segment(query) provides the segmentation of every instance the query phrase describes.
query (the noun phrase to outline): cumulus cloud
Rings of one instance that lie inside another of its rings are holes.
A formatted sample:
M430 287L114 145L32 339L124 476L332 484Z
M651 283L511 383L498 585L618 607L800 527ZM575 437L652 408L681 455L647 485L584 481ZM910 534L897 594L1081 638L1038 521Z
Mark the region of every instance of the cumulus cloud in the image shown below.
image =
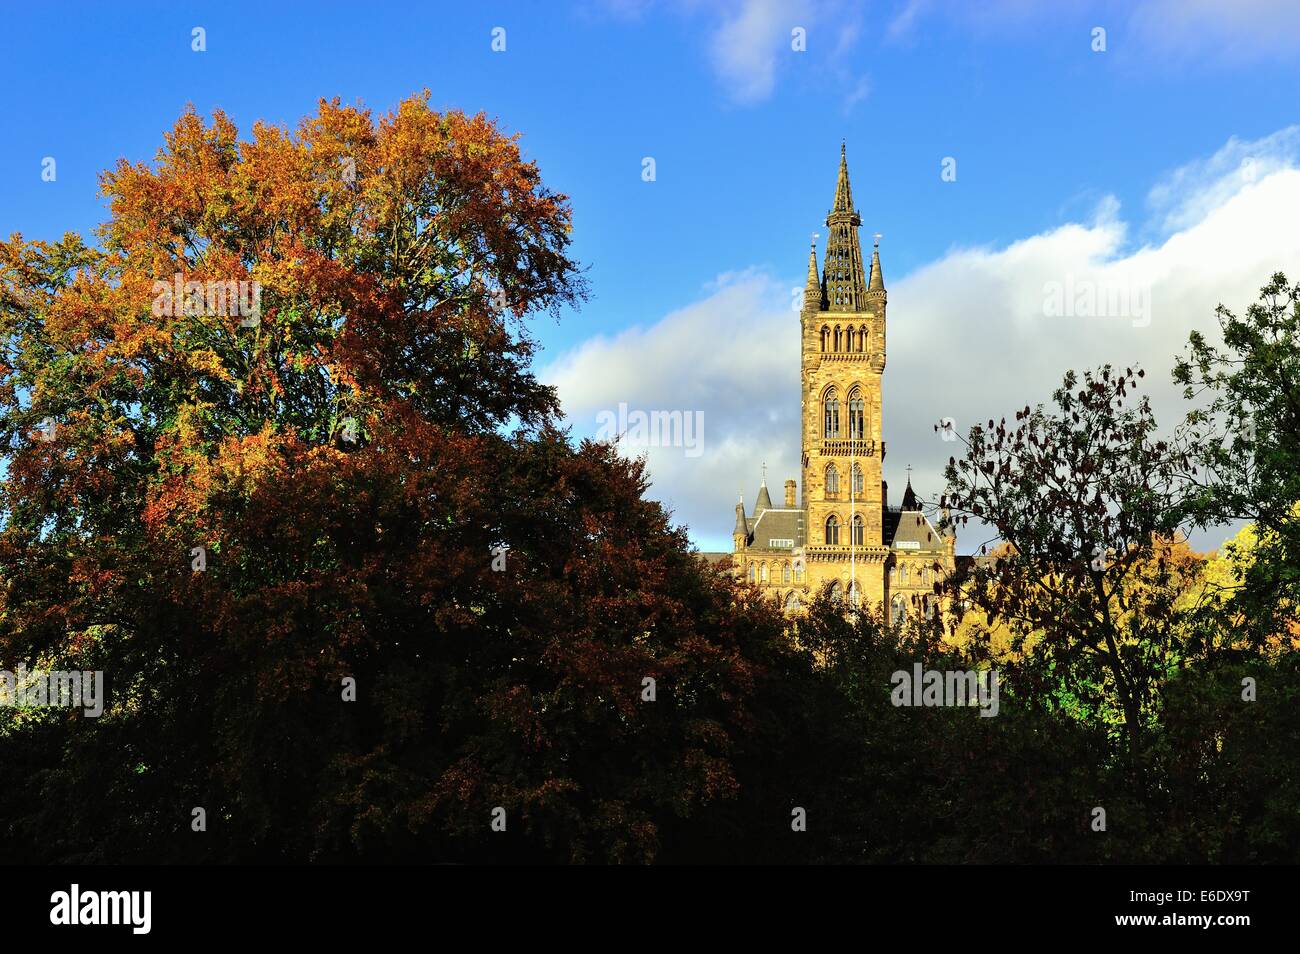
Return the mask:
M1245 308L1274 270L1300 271L1300 234L1292 226L1300 212L1300 170L1290 154L1296 133L1286 130L1255 143L1231 142L1215 156L1175 170L1151 190L1151 210L1167 233L1137 246L1129 233L1148 231L1146 222L1132 229L1113 197L1098 202L1091 216L997 248L961 248L889 283L888 365L883 378L887 477L897 500L909 463L917 492L934 499L943 491L941 469L956 445L940 441L932 426L943 417L953 417L962 433L977 421L1010 416L1017 407L1047 401L1066 370L1110 364L1143 368L1159 423L1171 430L1186 410L1168 371L1193 329L1216 335L1215 305ZM599 411L619 408L700 410L704 415L703 453L691 458L683 448L651 447L646 451L654 483L651 494L668 503L702 549L729 549L736 492L743 488L751 507L764 461L773 500L779 504L783 480L799 473L798 321L791 290L802 285L793 271L783 278L758 270L722 276L693 302L652 325L594 339L561 356L542 376L557 385L568 418L579 435L595 435ZM1239 156L1254 157L1255 173L1241 176ZM963 538L963 551L982 542ZM881 247L887 277L889 249Z
M666 503L704 548L722 549L729 540L737 495L743 490L752 508L763 462L767 464L776 502L784 479L799 476L799 345L797 313L792 306L794 289L759 270L721 276L702 292L701 298L649 327L633 327L616 335L591 338L543 370L542 379L558 387L567 419L578 436L599 436L609 417L626 420L636 411L700 415L703 429L698 447L630 433L620 447L630 456L645 455L654 482L650 494Z

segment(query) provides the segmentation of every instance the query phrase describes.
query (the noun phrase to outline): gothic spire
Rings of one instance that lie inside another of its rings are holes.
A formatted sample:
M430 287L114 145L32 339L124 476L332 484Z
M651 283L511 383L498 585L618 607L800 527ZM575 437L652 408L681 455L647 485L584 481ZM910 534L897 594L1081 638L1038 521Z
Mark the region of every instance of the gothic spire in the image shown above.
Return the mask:
M842 140L841 149L841 158L838 173L835 202L832 212L854 212L846 158L845 144Z
M806 309L820 310L822 302L822 290L817 267L815 238L810 249L810 255L804 295L804 305Z
M869 292L885 292L878 249L879 241L879 236L877 235L873 248L870 277L870 281L868 289Z
M901 504L900 511L916 511L920 509L918 502L910 482L910 473Z
M844 144L842 145L834 206L826 218L829 235L823 274L823 286L827 310L853 312L862 310L865 304L866 279L857 232L862 220L853 206Z

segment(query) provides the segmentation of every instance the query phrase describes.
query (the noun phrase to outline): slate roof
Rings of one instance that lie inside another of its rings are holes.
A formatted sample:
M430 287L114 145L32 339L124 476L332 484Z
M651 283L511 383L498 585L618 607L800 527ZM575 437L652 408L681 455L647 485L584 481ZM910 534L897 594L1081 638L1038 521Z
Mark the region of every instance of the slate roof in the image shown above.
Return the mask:
M891 547L911 551L942 552L944 548L944 540L920 511L899 510L887 512L885 523L885 533ZM899 544L916 544L902 546ZM892 537L889 535L892 527Z
M758 548L788 551L805 544L804 512L800 509L767 509L757 514L751 525L750 536L750 545ZM771 544L772 540L791 541L778 545Z

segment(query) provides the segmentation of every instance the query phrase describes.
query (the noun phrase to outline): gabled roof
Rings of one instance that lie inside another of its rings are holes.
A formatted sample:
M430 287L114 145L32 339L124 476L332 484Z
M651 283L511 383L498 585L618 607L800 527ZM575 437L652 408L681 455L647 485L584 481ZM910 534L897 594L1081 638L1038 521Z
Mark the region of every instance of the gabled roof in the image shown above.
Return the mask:
M887 535L892 523L894 532L888 544L895 549L913 551L942 552L945 546L943 537L935 530L923 513L918 511L899 510L886 513L885 528Z
M804 511L797 509L767 509L757 515L750 532L750 546L762 549L774 549L787 551L804 546ZM774 545L773 540L784 542Z

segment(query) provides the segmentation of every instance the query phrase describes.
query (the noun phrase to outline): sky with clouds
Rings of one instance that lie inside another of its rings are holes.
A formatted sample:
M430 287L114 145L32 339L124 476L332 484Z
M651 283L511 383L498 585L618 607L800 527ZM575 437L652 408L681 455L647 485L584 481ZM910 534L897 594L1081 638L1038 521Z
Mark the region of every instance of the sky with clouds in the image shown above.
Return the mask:
M1300 4L1271 0L1226 4L1205 0L1093 3L801 0L582 0L560 3L270 5L168 1L119 6L96 3L6 6L0 26L0 107L8 140L0 155L0 230L47 238L92 227L105 216L95 177L119 158L148 159L187 102L206 113L220 106L245 130L256 118L291 125L324 95L383 109L425 87L436 105L485 112L515 132L551 186L569 195L575 211L575 254L587 267L594 295L582 308L533 326L544 348L538 372L558 389L575 436L597 435L601 416L620 407L703 415L700 448L649 447L653 490L703 549L728 549L737 492L752 506L764 462L773 489L798 472L798 326L791 291L802 286L810 233L824 231L841 140L845 141L865 238L878 231L889 294L889 347L884 389L887 478L901 489L907 464L922 495L941 493L940 469L953 447L936 439L933 422L951 416L960 427L1047 399L1065 370L1107 363L1144 366L1159 420L1172 428L1183 410L1168 370L1191 329L1213 330L1216 303L1244 308L1275 269L1300 273ZM1115 315L1052 314L1050 288L1117 290L1133 299ZM58 182L40 181L43 157L58 158ZM207 30L207 52L190 50L192 27ZM505 29L505 51L490 48L495 27ZM944 159L955 160L955 180L942 179ZM643 179L646 158L654 159L655 181Z

